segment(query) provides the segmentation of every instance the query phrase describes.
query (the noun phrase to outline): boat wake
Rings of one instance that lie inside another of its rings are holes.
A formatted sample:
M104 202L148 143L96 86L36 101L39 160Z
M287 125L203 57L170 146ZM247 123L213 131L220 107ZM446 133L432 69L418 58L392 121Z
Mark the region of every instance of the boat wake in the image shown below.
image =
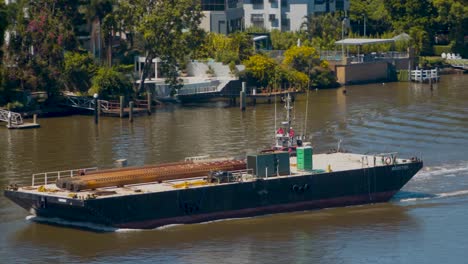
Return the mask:
M436 194L432 194L413 192L408 192L402 191L396 194L392 199L392 201L399 202L410 202L427 200L432 199L436 199L454 197L464 196L468 196L468 190L459 190L457 191L447 192Z
M426 167L421 170L413 179L415 181L424 181L434 177L449 177L464 176L468 176L468 163L467 161L456 164L447 165L441 166L436 166Z
M58 218L53 218L41 217L33 215L30 215L25 218L29 221L42 223L60 226L68 227L72 227L80 229L88 230L96 232L123 232L138 231L141 229L125 229L117 228L101 225L96 224L88 222L70 221Z

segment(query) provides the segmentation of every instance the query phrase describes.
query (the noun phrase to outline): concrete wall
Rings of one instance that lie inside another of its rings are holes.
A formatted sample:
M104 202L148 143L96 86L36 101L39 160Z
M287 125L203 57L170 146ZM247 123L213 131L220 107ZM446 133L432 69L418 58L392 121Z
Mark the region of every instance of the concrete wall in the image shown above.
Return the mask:
M339 84L347 84L360 83L373 82L385 80L389 79L388 73L389 71L389 62L375 62L371 63L354 64L342 65L335 65L336 73Z
M290 21L289 20L290 27L289 31L298 31L305 20L305 16L307 16L308 12L308 6L310 1L304 0L291 0L290 3L290 8L289 6L290 11L286 13Z
M232 8L225 11L203 11L204 16L201 21L200 28L201 28L208 32L213 32L217 33L226 34L240 29L241 25L237 28L232 24L239 20L239 24L243 17L243 8Z

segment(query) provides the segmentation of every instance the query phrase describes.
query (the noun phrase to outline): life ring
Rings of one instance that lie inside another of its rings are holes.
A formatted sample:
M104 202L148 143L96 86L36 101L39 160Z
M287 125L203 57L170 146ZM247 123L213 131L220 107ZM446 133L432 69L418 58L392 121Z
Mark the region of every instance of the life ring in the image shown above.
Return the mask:
M390 157L386 157L385 160L385 164L390 165L391 163L391 158Z

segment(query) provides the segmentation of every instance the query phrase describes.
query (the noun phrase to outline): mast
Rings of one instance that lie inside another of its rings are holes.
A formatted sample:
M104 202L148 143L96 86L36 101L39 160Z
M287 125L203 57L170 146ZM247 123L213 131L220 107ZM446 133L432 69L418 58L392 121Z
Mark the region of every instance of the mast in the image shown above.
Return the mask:
M290 137L291 123L292 123L291 114L292 107L291 104L291 98L289 93L288 92L286 99L286 105L285 105L287 112L287 120L286 120L288 125L287 130L286 128L285 133L288 137L288 145L289 147L293 145L293 138Z

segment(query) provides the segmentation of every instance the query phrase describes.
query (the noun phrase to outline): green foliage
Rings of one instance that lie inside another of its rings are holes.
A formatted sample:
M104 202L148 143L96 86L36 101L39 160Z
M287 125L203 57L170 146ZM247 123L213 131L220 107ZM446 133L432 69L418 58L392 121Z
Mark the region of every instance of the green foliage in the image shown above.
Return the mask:
M414 27L421 27L427 30L432 26L432 17L435 16L436 12L431 0L386 0L384 2L386 9L389 14L394 29L398 31L404 31L409 30Z
M0 3L0 63L2 60L3 53L1 47L3 46L4 38L5 40L4 35L5 31L8 25L7 12L7 8L4 2L2 0Z
M274 76L277 75L279 70L276 61L264 55L257 54L250 57L242 63L246 66L246 72L247 80L251 83L253 83L261 87L266 87L274 83L278 78Z
M443 59L439 56L435 57L421 57L419 61L420 65L418 65L422 68L433 68L437 67L440 68L449 66L449 64Z
M305 46L299 47L293 47L289 49L285 52L284 57L283 64L287 66L291 70L306 74L304 74L307 79L309 87L331 87L336 85L336 78L328 67L328 63L320 60L320 57L318 53L314 48ZM305 80L302 76L296 84L300 86L303 85L303 80Z
M303 44L307 44L322 49L326 49L331 50L335 48L335 41L342 38L342 23L341 19L338 14L332 14L328 13L323 15L309 15L305 17L306 21L302 23L301 29L302 33L307 40L308 41Z
M97 93L101 99L105 99L112 98L122 95L129 95L132 91L132 84L129 78L123 73L118 71L114 68L106 67L102 67L97 70L96 74L92 80L92 85L88 93L90 95Z
M246 69L243 77L251 84L261 87L278 87L281 83L281 87L288 86L292 86L298 89L303 89L307 87L329 87L337 85L336 79L333 73L328 69L328 63L320 60L318 52L313 47L301 46L302 47L293 46L284 53L284 61L279 65L275 60L260 54L254 55L244 62Z
M143 87L144 81L150 70L152 59L157 57L161 59L160 66L160 73L166 78L166 82L175 88L182 87L178 76L178 62L191 52L202 43L203 30L199 28L202 17L200 2L195 0L180 0L176 1L168 0L155 1L137 0L121 0L119 8L124 12L130 12L134 16L124 23L133 23L137 33L141 35L143 39L146 58L145 64L140 81L140 91Z
M24 108L24 104L18 101L13 101L6 104L5 108L11 111L19 111L23 109Z
M196 50L194 54L194 59L205 59L212 58L216 60L225 64L229 64L233 62L237 64L246 59L252 54L252 43L249 35L245 33L241 32L237 32L227 36L222 34L212 33L208 33L205 38L203 42Z
M295 32L282 32L277 29L273 29L270 34L273 48L273 50L285 50L293 46L297 45L297 40L301 38L300 37L299 33Z
M354 25L353 29L360 35L364 33L364 19L366 19L366 36L375 35L379 33L384 32L389 30L391 26L389 15L386 9L384 4L385 0L362 0L358 1L357 0L353 1L350 1L350 19L352 24Z
M468 43L466 43L464 37L468 35L468 0L433 0L433 5L437 8L438 14L436 21L439 25L439 26L450 30L448 32L450 38L453 42L453 50L458 53L463 54L461 55L468 58Z
M7 63L18 65L9 69L9 77L14 81L18 81L21 89L35 91L46 91L49 99L58 93L61 87L61 76L64 60L64 49L73 49L76 45L76 41L72 25L67 14L71 13L67 6L57 0L39 0L30 2L26 7L22 1L17 3L15 21L13 29L17 34L12 35L7 51L9 60ZM28 10L25 17L24 10Z
M70 91L74 91L83 93L89 90L91 86L91 80L93 76L97 71L97 67L94 63L93 59L90 54L81 52L65 52L65 58L63 76L64 84Z
M434 45L433 48L433 54L436 56L441 56L442 53L447 53L452 52L452 45Z
M430 48L429 34L423 27L419 26L415 26L409 29L409 34L411 37L411 43L415 50L416 55L417 54L430 54L433 52Z

